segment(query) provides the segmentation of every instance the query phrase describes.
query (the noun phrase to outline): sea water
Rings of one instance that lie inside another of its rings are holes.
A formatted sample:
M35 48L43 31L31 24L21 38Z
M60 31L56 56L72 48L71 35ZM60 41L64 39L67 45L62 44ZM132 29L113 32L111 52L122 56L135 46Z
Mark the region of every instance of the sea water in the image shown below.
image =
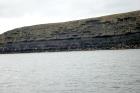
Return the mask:
M129 50L106 50L92 51L58 52L47 52L41 53L9 54L0 54L0 93L140 93L140 49L131 49Z

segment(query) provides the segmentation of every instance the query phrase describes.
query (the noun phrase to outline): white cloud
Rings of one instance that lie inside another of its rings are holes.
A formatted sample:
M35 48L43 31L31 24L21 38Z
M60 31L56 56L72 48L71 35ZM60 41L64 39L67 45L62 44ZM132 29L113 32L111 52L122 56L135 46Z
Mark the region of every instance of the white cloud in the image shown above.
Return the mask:
M116 13L132 11L140 9L139 2L140 4L140 0L0 0L0 33L4 32L4 31L18 27L29 25L39 24L43 23L58 22L70 20L85 18L99 16L111 14Z

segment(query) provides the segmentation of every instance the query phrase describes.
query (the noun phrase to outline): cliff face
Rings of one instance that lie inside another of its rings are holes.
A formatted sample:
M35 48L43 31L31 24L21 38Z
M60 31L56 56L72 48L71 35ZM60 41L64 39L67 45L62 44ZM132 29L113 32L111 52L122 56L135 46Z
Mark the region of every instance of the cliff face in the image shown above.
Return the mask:
M81 20L66 22L60 23L44 24L38 25L19 28L6 32L0 35L0 53L4 53L25 52L30 52L51 51L62 51L81 50L85 50L106 49L117 49L136 48L140 48L140 11L136 11L127 13L119 14L118 14L107 16L102 17L85 19Z

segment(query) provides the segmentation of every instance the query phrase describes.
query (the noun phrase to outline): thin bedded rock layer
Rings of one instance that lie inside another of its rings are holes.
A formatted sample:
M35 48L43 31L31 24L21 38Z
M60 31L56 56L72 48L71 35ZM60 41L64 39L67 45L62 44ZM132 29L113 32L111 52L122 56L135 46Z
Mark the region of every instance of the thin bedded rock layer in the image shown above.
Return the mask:
M27 52L32 52L53 51L62 51L83 50L87 50L108 49L123 49L136 48L140 48L140 11L135 11L133 12L125 13L106 16L96 18L92 18L80 20L65 22L60 23L44 24L25 27L14 29L10 31L4 33L0 35L0 53L6 53Z

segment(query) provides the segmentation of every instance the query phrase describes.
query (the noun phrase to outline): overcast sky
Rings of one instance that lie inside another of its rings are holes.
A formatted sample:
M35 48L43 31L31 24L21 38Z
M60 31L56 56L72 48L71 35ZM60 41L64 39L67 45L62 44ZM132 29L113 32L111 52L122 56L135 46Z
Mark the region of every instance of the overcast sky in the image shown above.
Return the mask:
M38 24L60 22L78 19L88 18L106 15L110 14L126 12L131 11L140 10L140 0L0 0L0 33L2 33L8 30L13 29L19 27L33 25Z

